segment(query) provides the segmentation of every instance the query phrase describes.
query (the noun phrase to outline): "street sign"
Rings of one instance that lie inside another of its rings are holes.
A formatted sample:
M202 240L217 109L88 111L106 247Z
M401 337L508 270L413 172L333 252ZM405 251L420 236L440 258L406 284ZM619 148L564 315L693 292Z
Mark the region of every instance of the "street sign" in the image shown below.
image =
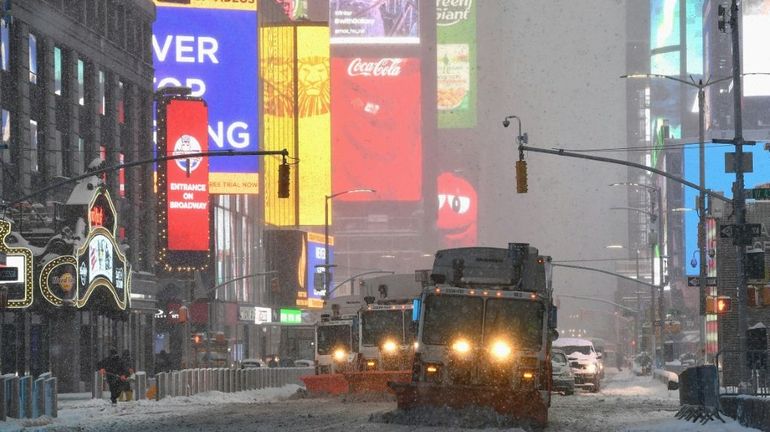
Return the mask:
M727 238L742 237L739 232L738 225L731 224L727 224L720 227L720 238ZM745 224L744 227L745 227L744 236L757 237L761 236L761 224Z
M725 173L736 173L736 153L732 152L727 152L729 153L725 153ZM747 173L753 173L753 153L742 153L742 172Z
M745 199L764 200L770 200L770 188L756 188L754 189L745 189L744 193Z
M16 281L18 278L18 267L0 267L0 281Z
M699 287L700 285L700 278L697 276L691 276L687 278L687 285L690 287ZM706 286L717 286L717 278L715 277L707 277L706 280Z

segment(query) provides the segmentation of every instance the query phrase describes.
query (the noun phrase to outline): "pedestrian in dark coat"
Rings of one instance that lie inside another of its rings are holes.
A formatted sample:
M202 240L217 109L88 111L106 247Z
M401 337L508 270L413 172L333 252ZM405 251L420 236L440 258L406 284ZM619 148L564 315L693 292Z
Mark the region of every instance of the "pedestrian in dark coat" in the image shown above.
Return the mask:
M110 391L110 398L112 403L116 404L117 400L121 393L125 388L125 383L127 383L129 373L128 369L119 355L116 349L110 349L109 356L98 362L97 366L101 375L107 380Z

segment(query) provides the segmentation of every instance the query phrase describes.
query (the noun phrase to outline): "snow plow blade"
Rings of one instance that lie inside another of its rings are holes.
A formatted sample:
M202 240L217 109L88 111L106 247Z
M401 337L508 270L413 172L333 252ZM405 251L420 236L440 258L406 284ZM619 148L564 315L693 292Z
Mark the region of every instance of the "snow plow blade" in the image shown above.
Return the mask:
M542 427L547 426L548 408L541 398L538 390L523 390L517 391L509 388L485 386L469 386L459 385L445 386L426 384L391 382L388 386L396 393L398 409L407 411L419 407L448 407L456 409L462 409L470 407L488 407L499 413L513 418L517 420L527 421Z
M348 394L375 393L394 393L387 384L390 382L408 383L411 379L411 371L368 371L366 372L348 372L332 374L303 376L301 379L304 383L306 388L309 393L318 395L325 394L333 395Z

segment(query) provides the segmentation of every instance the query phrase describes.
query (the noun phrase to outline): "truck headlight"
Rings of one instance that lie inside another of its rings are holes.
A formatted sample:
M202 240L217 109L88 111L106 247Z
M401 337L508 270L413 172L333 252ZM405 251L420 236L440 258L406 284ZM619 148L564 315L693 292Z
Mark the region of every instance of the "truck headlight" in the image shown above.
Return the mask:
M467 340L463 339L459 339L453 343L451 347L453 351L459 354L466 354L470 351L471 347L469 342Z
M333 354L333 357L335 361L340 362L347 360L347 353L345 350L341 349L336 349Z
M495 359L500 361L508 359L510 357L512 350L510 345L504 341L498 340L493 343L490 349L490 352Z
M398 345L392 340L386 340L382 346L382 351L387 354L392 354L396 352L397 351Z
M586 369L588 373L596 373L597 369L596 365L592 363L588 365Z

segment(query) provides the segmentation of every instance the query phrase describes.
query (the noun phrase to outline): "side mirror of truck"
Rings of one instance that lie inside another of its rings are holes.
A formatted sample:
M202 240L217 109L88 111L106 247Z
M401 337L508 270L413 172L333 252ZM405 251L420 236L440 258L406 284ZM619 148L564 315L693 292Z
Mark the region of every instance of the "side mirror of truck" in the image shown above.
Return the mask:
M550 308L551 310L548 316L548 327L551 329L555 329L558 327L558 323L557 314L558 310L556 306L551 304Z
M421 299L418 298L413 300L412 319L413 323L419 321L421 305Z

